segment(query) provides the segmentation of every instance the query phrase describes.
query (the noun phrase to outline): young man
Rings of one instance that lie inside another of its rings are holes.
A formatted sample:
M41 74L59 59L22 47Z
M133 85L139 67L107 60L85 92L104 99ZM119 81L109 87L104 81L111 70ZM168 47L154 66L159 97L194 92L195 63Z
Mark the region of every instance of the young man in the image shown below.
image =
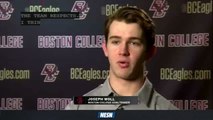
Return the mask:
M154 45L155 37L155 26L153 22L149 16L143 10L136 8L129 7L125 7L120 9L114 14L108 18L105 24L105 34L106 40L102 46L105 55L108 59L110 64L109 72L109 76L104 83L88 93L84 96L138 96L140 101L138 104L130 105L75 105L71 103L65 108L68 110L115 110L121 108L125 110L161 110L177 109L167 100L154 90L152 84L147 78L144 73L145 61L150 59L154 55L155 49Z

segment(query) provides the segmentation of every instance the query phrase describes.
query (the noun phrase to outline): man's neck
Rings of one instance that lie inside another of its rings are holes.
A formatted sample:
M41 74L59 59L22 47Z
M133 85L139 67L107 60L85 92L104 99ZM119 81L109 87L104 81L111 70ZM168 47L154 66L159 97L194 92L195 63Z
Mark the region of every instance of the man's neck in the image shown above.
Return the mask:
M139 89L143 86L144 82L145 81L144 76L142 76L135 80L126 80L118 78L117 78L114 76L110 76L109 81L110 85L115 92L119 95L122 96L135 96Z

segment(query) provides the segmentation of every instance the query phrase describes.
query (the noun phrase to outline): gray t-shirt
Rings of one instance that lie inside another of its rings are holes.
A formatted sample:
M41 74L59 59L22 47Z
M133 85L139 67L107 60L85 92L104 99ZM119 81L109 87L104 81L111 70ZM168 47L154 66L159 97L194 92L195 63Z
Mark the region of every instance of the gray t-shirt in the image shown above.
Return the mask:
M146 78L146 79L143 85L137 93L136 95L137 95L139 99L139 103L138 104L122 105L88 105L84 104L80 105L74 104L73 101L66 106L65 110L114 110L121 109L122 106L122 110L179 110L165 98L154 90L151 82ZM115 95L115 94L111 87L109 83L109 78L107 78L107 79L104 83L100 85L96 88L92 90L83 96L111 96L112 94Z

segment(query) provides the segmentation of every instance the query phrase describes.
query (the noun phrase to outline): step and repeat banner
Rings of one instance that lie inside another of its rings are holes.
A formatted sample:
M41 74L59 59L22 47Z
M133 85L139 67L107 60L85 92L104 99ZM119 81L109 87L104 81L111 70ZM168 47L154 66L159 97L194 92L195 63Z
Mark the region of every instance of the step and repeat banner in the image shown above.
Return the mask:
M80 96L86 93L102 83L107 78L109 65L107 58L104 56L101 45L104 40L104 22L106 18L121 7L130 6L144 9L152 18L155 22L156 26L156 40L155 45L157 48L157 53L151 60L147 62L148 77L158 92L168 99L175 105L182 110L204 110L213 108L212 102L213 98L212 65L212 0L116 0L0 0L0 110L63 110L67 104L71 101L73 96Z

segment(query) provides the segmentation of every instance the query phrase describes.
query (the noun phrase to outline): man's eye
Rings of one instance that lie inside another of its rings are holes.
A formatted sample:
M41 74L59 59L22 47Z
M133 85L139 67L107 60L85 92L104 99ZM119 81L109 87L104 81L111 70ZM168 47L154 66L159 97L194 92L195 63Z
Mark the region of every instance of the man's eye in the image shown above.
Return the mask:
M113 42L112 40L112 44L119 44L119 41L114 40Z
M131 45L135 45L138 46L142 44L139 42L130 42Z

